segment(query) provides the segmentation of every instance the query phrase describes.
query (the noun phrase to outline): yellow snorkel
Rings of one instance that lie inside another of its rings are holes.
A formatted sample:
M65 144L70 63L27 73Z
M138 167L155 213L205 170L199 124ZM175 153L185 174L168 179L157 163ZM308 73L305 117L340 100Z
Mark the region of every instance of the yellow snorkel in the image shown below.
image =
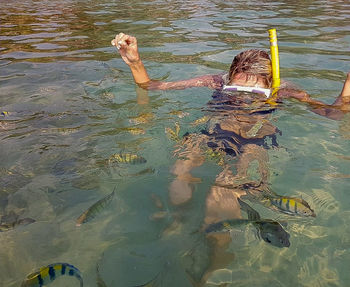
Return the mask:
M270 46L271 61L272 67L272 89L273 89L271 98L268 99L267 102L272 105L276 105L276 102L274 101L274 97L276 94L280 85L280 80L279 53L278 49L277 38L276 29L269 29L268 32L269 32Z
M269 31L268 29L270 41L270 48L272 67L272 74L273 78L272 83L272 88L274 89L279 87L280 85L280 78L279 59L279 53L278 49L277 38L276 29L270 29Z

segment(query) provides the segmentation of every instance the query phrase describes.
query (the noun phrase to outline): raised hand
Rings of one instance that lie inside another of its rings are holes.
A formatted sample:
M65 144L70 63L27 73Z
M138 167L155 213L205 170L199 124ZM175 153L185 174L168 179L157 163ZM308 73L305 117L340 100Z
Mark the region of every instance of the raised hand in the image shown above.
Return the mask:
M144 66L140 58L139 51L138 53L137 39L134 37L123 33L119 33L111 42L112 45L117 47L121 56L124 61L130 68L134 78L135 83L142 84L149 83L150 79Z
M116 38L112 40L111 43L114 46L116 46L122 58L126 64L130 66L131 65L136 64L140 62L140 58L138 50L137 41L138 40L134 37L123 33L120 33L114 37Z

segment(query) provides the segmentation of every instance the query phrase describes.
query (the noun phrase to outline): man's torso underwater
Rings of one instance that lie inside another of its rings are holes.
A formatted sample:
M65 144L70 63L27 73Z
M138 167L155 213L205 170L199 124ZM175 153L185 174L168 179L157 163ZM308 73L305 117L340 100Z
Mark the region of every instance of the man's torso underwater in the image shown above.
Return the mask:
M215 150L219 149L233 156L239 154L243 145L250 144L254 144L268 148L271 146L278 146L276 139L276 133L282 134L277 127L271 124L270 119L272 112L277 108L266 101L265 95L243 92L221 91L214 91L212 100L208 102L206 110L208 114L209 118L206 129L201 132L209 137L207 146ZM267 138L271 139L270 146L267 142Z

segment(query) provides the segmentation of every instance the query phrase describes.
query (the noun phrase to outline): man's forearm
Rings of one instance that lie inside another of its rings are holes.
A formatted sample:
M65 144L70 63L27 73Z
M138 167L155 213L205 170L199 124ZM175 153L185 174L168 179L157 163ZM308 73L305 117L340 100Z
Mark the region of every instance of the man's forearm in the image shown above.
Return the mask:
M150 81L150 79L147 73L146 69L143 64L141 60L136 63L129 65L131 71L135 82L137 84L144 84Z

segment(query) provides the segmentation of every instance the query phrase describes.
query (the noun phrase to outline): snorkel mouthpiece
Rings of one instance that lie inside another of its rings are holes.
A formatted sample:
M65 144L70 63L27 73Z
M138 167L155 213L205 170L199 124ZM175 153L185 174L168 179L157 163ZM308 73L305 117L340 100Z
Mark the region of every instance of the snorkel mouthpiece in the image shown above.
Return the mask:
M250 87L235 85L224 85L223 88L223 90L232 91L241 91L255 93L264 94L268 99L270 96L270 89L261 88L257 87Z
M272 88L278 88L280 85L280 80L279 53L278 49L277 38L276 29L270 29L269 31L268 29L270 41L270 48L272 67L272 78L273 76L272 83Z

